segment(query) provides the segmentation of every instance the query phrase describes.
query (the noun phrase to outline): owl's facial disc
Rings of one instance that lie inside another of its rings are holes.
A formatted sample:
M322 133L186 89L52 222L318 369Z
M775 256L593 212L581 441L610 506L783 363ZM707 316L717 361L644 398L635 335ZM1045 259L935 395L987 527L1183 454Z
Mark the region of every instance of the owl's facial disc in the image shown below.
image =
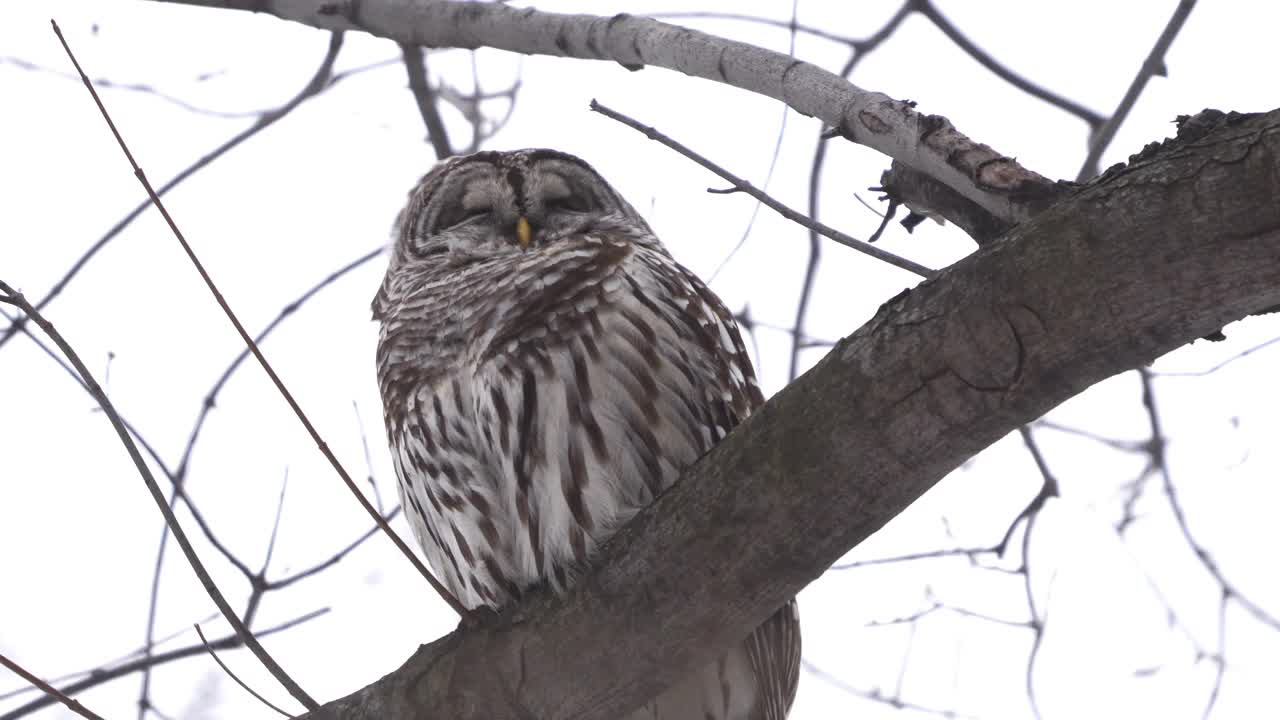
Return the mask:
M509 153L485 152L454 160L440 167L440 174L424 187L431 189L414 220L406 226L406 239L418 257L438 257L451 263L467 263L490 256L516 251L533 252L576 236L597 226L603 216L620 213L635 214L587 164L571 156L548 150L529 150ZM643 224L637 217L629 220Z

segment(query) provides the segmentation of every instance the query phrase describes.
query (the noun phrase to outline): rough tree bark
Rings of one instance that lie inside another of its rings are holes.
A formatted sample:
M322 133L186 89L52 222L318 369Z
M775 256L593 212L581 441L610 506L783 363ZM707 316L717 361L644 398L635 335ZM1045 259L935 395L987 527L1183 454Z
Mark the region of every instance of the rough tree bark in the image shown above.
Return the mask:
M1258 310L1280 305L1280 111L1189 125L1178 140L1155 147L1043 210L1060 188L952 130L947 122L775 53L638 18L552 15L494 4L389 0L179 0L192 4L265 11L326 28L361 29L411 44L495 47L518 51L656 64L771 95L949 186L1003 221L1022 223L932 279L891 300L809 372L774 397L603 549L593 571L563 599L536 594L489 626L456 632L420 649L402 668L304 718L393 719L616 718L740 637L954 468L999 438L1102 379L1132 368Z
M1280 119L1279 109L1261 116L1225 119L1203 135L1203 125L1097 180L939 275L891 301L809 372L774 397L605 548L594 572L562 601L536 596L488 628L457 632L420 649L402 668L307 718L613 718L642 701L689 667L705 661L737 639L962 462L1010 431L1106 377L1131 369L1246 315L1280 303Z

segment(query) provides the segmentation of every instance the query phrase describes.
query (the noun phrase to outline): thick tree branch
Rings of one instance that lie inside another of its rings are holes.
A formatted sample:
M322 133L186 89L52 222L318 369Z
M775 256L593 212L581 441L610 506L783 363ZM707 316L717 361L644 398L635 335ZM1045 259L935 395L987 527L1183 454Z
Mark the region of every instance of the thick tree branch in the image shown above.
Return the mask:
M894 299L810 371L777 395L687 473L685 479L622 530L603 550L596 568L562 600L538 594L488 627L453 634L420 649L403 667L351 696L330 703L309 718L528 718L608 718L620 716L694 665L709 661L962 462L1004 435L1107 376L1133 368L1280 300L1280 109L1259 117L1221 117L1215 130L1190 132L1103 177L913 290Z
M621 14L611 17L557 14L491 2L442 0L162 0L182 4L265 12L284 19L333 30L361 30L405 44L433 47L489 47L519 53L614 61L633 71L651 65L718 82L780 100L803 115L819 118L846 138L879 151L941 181L1002 220L1012 223L1025 221L1062 194L1052 182L957 131L944 116L917 113L913 103L893 99L881 93L863 90L836 74L781 53L648 18Z

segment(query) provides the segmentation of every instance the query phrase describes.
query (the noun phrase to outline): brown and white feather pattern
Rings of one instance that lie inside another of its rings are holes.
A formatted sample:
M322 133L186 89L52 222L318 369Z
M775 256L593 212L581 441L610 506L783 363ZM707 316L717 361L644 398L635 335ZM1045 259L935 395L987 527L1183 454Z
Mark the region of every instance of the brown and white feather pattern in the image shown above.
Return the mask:
M584 162L559 152L538 150L511 153L483 153L442 163L422 180L399 219L390 268L373 307L382 327L377 360L385 418L406 515L431 565L466 606L501 607L541 582L563 590L598 547L763 401L734 319L705 285L674 261L638 214ZM783 608L736 648L628 716L639 720L783 720L794 696L799 669L799 627L793 601Z

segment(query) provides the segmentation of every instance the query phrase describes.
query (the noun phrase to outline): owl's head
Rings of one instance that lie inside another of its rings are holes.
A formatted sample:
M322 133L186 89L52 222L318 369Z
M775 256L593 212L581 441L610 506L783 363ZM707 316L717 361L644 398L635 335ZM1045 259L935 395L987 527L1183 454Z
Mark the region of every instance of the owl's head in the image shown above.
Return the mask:
M504 152L487 151L447 159L433 168L416 186L395 222L394 245L386 282L373 305L376 318L396 275L408 272L415 275L447 273L476 262L506 256L546 252L561 243L594 231L620 233L638 240L658 244L644 220L590 165L573 155L549 149L530 149Z

